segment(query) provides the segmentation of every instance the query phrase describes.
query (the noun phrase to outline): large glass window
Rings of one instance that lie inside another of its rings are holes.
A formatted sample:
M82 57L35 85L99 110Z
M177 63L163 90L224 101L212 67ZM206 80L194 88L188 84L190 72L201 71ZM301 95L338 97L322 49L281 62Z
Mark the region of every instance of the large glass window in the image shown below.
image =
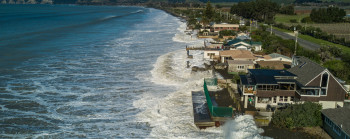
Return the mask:
M321 95L327 95L327 89L323 88L321 90Z
M295 84L285 84L281 83L280 85L279 83L279 89L282 90L294 90L295 86Z
M328 74L326 71L322 76L321 87L327 87L328 79Z
M275 85L258 85L258 90L267 90L265 91L275 90L276 86L275 88Z
M259 97L258 99L258 103L270 103L271 102L271 98L269 97L264 98L266 97Z
M315 96L319 96L319 89L303 89L300 91L301 95L308 95Z

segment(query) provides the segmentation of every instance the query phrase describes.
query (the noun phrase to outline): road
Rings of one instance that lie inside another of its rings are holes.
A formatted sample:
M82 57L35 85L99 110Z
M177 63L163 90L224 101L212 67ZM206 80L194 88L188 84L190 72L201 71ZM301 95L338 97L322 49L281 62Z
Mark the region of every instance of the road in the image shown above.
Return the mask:
M299 45L300 45L305 48L311 50L316 50L320 48L321 46L312 42L304 40L300 38L298 38L298 41ZM275 29L272 29L272 32L277 36L282 37L284 39L288 39L295 40L295 37L283 32L279 31ZM271 28L266 29L269 31L271 30Z

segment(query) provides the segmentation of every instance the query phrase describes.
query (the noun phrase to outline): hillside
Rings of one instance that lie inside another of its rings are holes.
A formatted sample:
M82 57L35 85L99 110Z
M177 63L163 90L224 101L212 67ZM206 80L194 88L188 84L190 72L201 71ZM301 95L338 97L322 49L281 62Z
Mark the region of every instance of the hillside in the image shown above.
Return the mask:
M208 0L0 0L0 3L3 4L68 4L85 3L89 3L94 4L94 3L121 4L131 4L150 3L166 2L171 3L188 3L193 2L202 3L206 3ZM231 2L250 1L248 0L210 0L212 3L227 2Z

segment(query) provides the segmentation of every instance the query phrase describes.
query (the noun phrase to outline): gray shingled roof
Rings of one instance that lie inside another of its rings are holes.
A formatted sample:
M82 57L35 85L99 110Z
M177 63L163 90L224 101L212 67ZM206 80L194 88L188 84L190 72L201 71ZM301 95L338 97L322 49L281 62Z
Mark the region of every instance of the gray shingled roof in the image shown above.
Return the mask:
M327 117L334 123L340 127L341 127L340 125L342 125L341 129L349 135L350 135L350 124L349 120L350 112L350 108L344 107L343 108L331 109L326 109L322 110L322 113Z
M318 64L304 57L296 57L298 62L298 64L290 69L286 70L288 71L296 75L297 75L297 81L303 85L305 85L304 86L318 75L326 69Z

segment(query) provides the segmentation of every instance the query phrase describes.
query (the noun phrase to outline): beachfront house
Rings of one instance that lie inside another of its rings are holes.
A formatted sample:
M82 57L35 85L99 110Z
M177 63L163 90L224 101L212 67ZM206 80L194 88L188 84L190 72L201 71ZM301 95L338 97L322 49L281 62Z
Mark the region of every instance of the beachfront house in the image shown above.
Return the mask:
M213 24L211 27L211 32L219 32L224 30L228 30L239 31L239 24L229 24L224 23L220 24Z
M225 51L220 51L219 56L220 54L220 59L221 63L227 63L227 60L236 60L251 61L255 61L255 59L257 59L252 53L252 52L245 50L223 50Z
M223 50L219 50L207 49L209 50L204 50L204 57L202 58L209 60L214 60L216 61L220 60L220 51L221 51Z
M239 60L227 60L228 68L228 72L233 73L237 73L242 72L247 73L248 71L248 69L254 69L254 63L253 61Z
M276 107L279 105L289 104L294 103L296 86L295 80L297 76L285 70L281 70L259 69L248 69L248 75L240 75L240 85L238 86L238 90L241 94L244 104L244 108L248 108L248 104L256 108L261 109L265 109L268 107Z
M332 108L343 107L345 96L347 92L343 85L339 83L338 79L334 76L333 76L329 70L310 60L304 57L300 56L294 56L292 63L292 68L287 70L289 72L296 75L297 77L296 81L298 86L297 89L297 95L300 101L306 101L317 102L322 104L323 109Z
M350 108L346 108L344 107L342 108L330 109L326 109L322 110L323 127L326 132L334 139L350 139L350 121L349 123L350 117Z
M260 42L254 42L254 41L238 39L237 38L228 42L227 43L225 47L226 49L235 50L239 50L260 51L262 50L262 43Z

